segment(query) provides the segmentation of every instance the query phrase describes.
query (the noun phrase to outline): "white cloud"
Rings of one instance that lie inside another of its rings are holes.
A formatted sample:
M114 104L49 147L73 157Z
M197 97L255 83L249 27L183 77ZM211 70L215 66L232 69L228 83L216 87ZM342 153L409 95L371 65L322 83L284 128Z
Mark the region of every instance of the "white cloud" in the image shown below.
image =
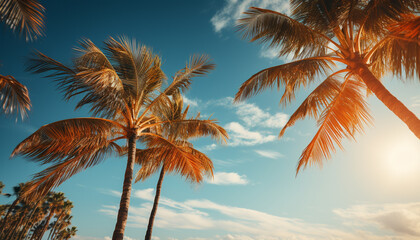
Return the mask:
M420 96L414 96L416 97L412 97L411 101L412 99L411 107L415 108L420 107Z
M227 0L225 6L221 9L212 17L210 21L212 23L215 32L220 32L224 29L229 27L233 27L237 22L237 20L245 16L243 13L250 7L257 7L269 9L284 13L290 15L290 6L288 0L240 0L242 1L234 0ZM264 58L274 59L279 57L279 50L275 48L271 48L264 45L261 49L260 56ZM291 56L284 56L280 59L289 61L292 59Z
M283 157L283 156L285 156L280 153L274 151L260 150L255 150L256 153L264 157L271 158L271 159L275 159Z
M152 188L147 188L149 189L140 190L136 190L134 193L134 197L135 197L146 200L151 201L155 200L154 199L154 189Z
M121 197L121 192L115 190L107 189L98 188L97 190L102 193L105 194L117 197Z
M263 110L253 103L239 102L241 103L234 103L232 97L227 97L214 101L215 105L223 106L236 109L235 113L239 116L240 120L244 122L247 126L252 127L278 128L282 128L287 122L289 117L287 114L279 112L273 115L268 112Z
M185 96L183 96L183 99L184 105L190 105L190 107L197 107L198 105L198 100L194 100L190 99Z
M353 206L346 209L333 210L337 215L349 223L344 225L348 230L340 230L335 227L326 225L306 222L301 219L282 217L251 209L219 204L206 199L195 199L179 202L163 197L156 217L155 227L167 229L185 229L219 231L225 235L218 235L208 238L203 238L199 236L189 238L189 240L198 239L221 240L276 240L285 239L308 240L334 239L351 240L363 239L376 240L410 240L419 239L420 229L420 202L407 204L363 205ZM145 195L138 195L143 197L147 202L135 207L131 203L127 227L144 228L147 223L152 205L150 198ZM101 210L112 210L116 212L116 207L103 205ZM138 191L151 192L147 189Z
M243 13L251 6L270 9L281 12L289 14L290 10L289 1L287 0L230 0L226 0L225 6L221 9L212 17L210 21L212 24L216 32L220 32L225 28L234 26L239 18L243 17Z
M228 145L231 146L238 146L243 145L248 146L253 145L260 144L273 141L276 139L276 135L263 135L262 133L254 131L251 131L242 126L240 123L235 122L231 122L224 127L229 133L230 138L229 141Z
M207 179L206 182L217 185L244 185L248 184L248 180L247 180L245 175L239 175L238 173L232 172L215 172L214 175L213 179Z
M359 205L344 209L339 209L333 210L336 214L345 219L351 224L356 226L367 225L373 225L386 230L409 237L420 238L420 201L415 203L399 204L367 205Z
M217 148L217 145L213 143L213 144L208 145L203 147L202 150L203 151L211 151Z

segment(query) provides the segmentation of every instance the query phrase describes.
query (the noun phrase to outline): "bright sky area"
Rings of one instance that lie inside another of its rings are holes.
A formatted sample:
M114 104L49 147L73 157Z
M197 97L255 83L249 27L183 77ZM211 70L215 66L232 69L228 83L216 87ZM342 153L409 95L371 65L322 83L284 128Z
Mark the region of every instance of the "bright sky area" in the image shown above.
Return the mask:
M289 117L314 85L299 93L295 102L286 108L279 107L280 93L275 90L267 91L240 104L232 104L233 97L242 83L259 70L282 63L288 59L278 59L274 51L241 39L234 26L236 20L248 6L258 6L288 13L288 1L258 0L245 0L173 1L169 0L139 1L70 0L64 1L46 0L41 2L46 9L46 36L34 42L27 43L4 27L0 31L0 72L4 75L12 75L28 87L33 106L26 120L16 122L11 118L0 116L0 180L6 185L5 192L11 192L14 185L31 179L31 175L45 168L24 158L9 159L10 154L16 145L42 125L68 118L89 116L87 109L74 111L76 101L65 102L53 81L25 71L24 63L34 49L65 63L70 63L74 48L79 40L88 38L101 47L105 38L125 35L153 48L163 59L163 70L169 77L184 66L189 56L195 53L207 53L218 66L208 77L195 79L185 98L193 113L201 112L203 117L217 118L230 134L229 145L216 144L209 139L194 140L194 145L213 160L215 167L214 179L194 186L179 176L167 176L164 181L161 200L153 232L155 240L196 239L232 240L237 239L413 239L420 238L420 143L404 124L373 96L369 96L369 103L374 122L353 140L343 140L344 151L338 150L322 169L316 166L309 167L295 178L295 168L300 155L315 133L317 123L312 119L300 122L288 130L282 139L278 140L277 135ZM111 157L99 165L76 175L55 190L64 192L73 203L73 223L78 229L76 239L86 240L109 239L114 229L126 158ZM157 175L146 181L134 184L126 233L127 239L143 239L152 202ZM383 79L384 85L418 116L420 116L420 85L417 81L387 78ZM12 199L1 197L0 204L10 203Z

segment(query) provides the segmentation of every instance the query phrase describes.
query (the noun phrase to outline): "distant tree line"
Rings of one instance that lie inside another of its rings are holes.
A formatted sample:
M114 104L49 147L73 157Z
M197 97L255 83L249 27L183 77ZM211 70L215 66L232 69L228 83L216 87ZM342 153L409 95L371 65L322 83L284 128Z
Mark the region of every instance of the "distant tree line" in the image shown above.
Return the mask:
M62 192L50 192L42 198L36 201L26 201L20 197L23 193L27 184L22 183L17 186L13 187L13 193L3 193L4 184L0 181L0 195L7 197L15 197L15 200L10 204L0 205L0 239L5 240L40 240L46 235L48 240L67 240L76 235L77 229L75 226L71 226L71 222L72 218L71 211L73 207L73 203L67 199Z

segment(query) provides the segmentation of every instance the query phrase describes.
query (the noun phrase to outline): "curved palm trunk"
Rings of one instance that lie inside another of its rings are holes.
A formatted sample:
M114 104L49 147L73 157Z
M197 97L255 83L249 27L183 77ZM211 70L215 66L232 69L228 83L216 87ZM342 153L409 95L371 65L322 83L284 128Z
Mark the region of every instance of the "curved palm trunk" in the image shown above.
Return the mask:
M145 237L145 240L151 240L152 234L153 225L155 217L157 210L159 200L160 196L163 179L165 174L164 167L165 166L163 166L159 177L156 189L156 192L154 200L153 206L149 219L149 221Z
M378 99L386 105L395 115L401 119L416 136L420 139L420 121L414 113L410 111L407 107L388 91L376 77L372 73L367 67L366 65L358 65L356 72L361 78L369 89L376 95Z
M112 240L123 240L124 233L125 227L127 221L130 199L132 183L134 163L136 151L136 135L134 134L128 138L128 157L126 170L124 180L123 186L123 190L120 202L120 207L118 213L117 221L113 235Z

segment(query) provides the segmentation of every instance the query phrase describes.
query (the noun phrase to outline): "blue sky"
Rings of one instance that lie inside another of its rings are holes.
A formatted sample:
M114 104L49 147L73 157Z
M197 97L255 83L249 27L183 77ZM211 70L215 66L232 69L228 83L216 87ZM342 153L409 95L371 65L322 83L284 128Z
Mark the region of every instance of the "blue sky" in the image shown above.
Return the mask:
M152 48L163 58L163 70L169 77L183 67L189 56L195 53L207 53L218 66L207 77L195 79L190 90L185 96L192 113L200 112L205 117L212 115L229 133L231 138L228 145L221 145L208 139L197 140L193 144L213 160L215 167L215 178L198 185L191 185L179 176L167 176L164 181L162 196L154 230L155 239L165 240L184 239L251 239L418 239L420 233L420 143L407 127L373 96L368 97L374 123L366 127L363 135L356 135L356 141L343 140L345 151L337 151L323 167L311 166L295 177L295 167L301 153L316 131L315 120L301 121L287 131L281 140L276 139L279 131L313 86L299 93L295 102L286 109L279 107L280 93L269 90L240 104L232 105L232 99L242 82L261 69L282 63L288 59L276 59L274 51L241 39L234 27L235 21L248 6L265 7L288 13L287 1L260 0L164 1L92 1L40 1L46 8L46 36L29 44L4 27L0 31L0 74L13 76L28 87L33 106L28 118L22 122L0 115L0 180L6 184L6 192L11 191L12 186L30 179L31 175L45 168L24 158L9 159L10 153L17 144L41 126L58 120L89 115L86 109L74 111L75 101L64 102L52 80L26 72L24 64L31 51L36 49L57 60L69 64L76 42L87 37L100 46L106 38L126 35ZM125 166L125 158L111 157L100 165L78 174L59 187L74 204L73 223L78 229L77 239L108 239L112 234L116 220L116 214ZM157 179L156 175L148 180L134 185L126 233L127 239L143 239ZM418 116L420 116L420 86L417 81L403 81L386 77L383 82L386 87ZM7 203L13 200L2 197L0 203Z

